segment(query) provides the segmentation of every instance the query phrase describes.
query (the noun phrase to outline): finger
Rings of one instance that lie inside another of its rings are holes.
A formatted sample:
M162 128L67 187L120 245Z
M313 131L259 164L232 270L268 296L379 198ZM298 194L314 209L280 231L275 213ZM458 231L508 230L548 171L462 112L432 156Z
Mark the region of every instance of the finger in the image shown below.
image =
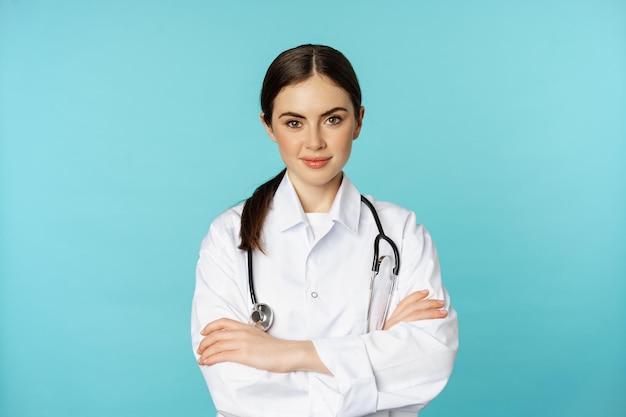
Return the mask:
M225 318L221 318L210 322L204 327L200 333L203 335L207 335L211 332L218 330L220 330L226 327L231 325L230 321L232 320Z
M448 312L445 310L425 310L423 311L415 311L405 317L402 321L408 322L413 321L425 320L443 318L447 316Z
M420 302L414 303L398 312L398 316L405 317L414 313L422 311L437 311L441 310L444 306L444 302L437 300L421 300Z
M433 318L433 313L439 318L442 307L444 307L444 302L440 300L420 300L420 301L407 306L394 312L395 318L400 321L414 321L420 318L416 318L410 319L413 317L424 317L426 316L418 314L421 312L432 312L425 317Z
M211 330L201 341L197 350L197 353L200 354L212 345L220 341L229 339L233 339L236 335L236 330L228 329L224 328L220 328L216 330Z
M414 310L401 315L392 316L387 322L384 327L384 330L388 330L397 324L403 322L409 322L422 320L439 319L447 317L449 311L438 309L431 309L427 310Z
M403 322L422 320L434 319L446 317L449 313L445 310L442 310L438 308L433 308L429 309L424 310L418 309L409 310L404 312L397 317L397 320Z
M218 341L218 332L211 332L211 333L202 339L200 343L196 352L201 355L205 350Z
M229 362L235 362L234 357L231 351L223 351L210 356L203 360L198 363L204 366L209 366L214 365L218 363Z
M220 331L216 332L213 332L203 339L197 351L201 358L200 358L199 362L216 353L222 351L240 349L245 341L247 336L245 332L237 331Z
M239 349L238 344L235 342L229 340L227 341L221 341L212 345L204 351L200 357L199 356L198 363L201 365L211 365L225 361L232 361L233 356Z
M411 293L402 300L399 302L398 307L402 308L407 307L415 303L425 299L429 294L429 290L420 290L422 291L418 291Z
M420 310L441 309L446 303L442 300L420 300L407 307L407 310Z
M213 331L225 329L235 329L238 325L242 325L242 323L236 321L231 319L225 318L221 318L211 322L206 325L200 333L203 335L207 335Z
M248 325L232 321L233 325L226 328L221 328L220 330L212 331L202 340L198 348L197 353L201 355L214 344L227 341L238 341L239 343L248 345L255 340L255 338L266 336L265 332L255 327Z
M209 365L226 361L250 365L251 355L259 345L259 335L263 338L268 337L266 333L251 326L246 326L241 330L225 331L215 332L206 337L210 340L205 349L200 355L198 363L202 365Z
M409 294L403 299L402 299L398 305L405 305L410 304L423 299L428 296L429 292L428 290L420 290L422 291L417 291Z
M405 303L401 305L399 304L397 308L394 311L393 315L400 316L404 315L413 311L419 310L440 309L445 306L444 300L419 300L412 303Z

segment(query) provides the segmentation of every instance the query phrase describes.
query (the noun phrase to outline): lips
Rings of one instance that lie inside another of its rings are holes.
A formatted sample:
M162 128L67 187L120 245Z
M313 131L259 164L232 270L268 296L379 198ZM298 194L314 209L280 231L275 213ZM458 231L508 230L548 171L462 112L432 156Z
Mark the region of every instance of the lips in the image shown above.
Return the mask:
M329 162L331 158L329 157L314 157L308 158L300 158L305 165L310 168L314 169L318 169L323 167Z

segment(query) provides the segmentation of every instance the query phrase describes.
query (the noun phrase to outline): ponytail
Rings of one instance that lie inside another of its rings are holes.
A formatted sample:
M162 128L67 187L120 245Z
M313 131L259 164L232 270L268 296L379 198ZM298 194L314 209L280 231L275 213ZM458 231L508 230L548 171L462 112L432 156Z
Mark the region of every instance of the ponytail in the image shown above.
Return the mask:
M240 233L241 242L238 248L242 250L252 250L257 249L263 252L263 248L261 242L261 234L264 222L272 199L286 172L286 167L279 174L256 189L251 197L246 200L242 211Z

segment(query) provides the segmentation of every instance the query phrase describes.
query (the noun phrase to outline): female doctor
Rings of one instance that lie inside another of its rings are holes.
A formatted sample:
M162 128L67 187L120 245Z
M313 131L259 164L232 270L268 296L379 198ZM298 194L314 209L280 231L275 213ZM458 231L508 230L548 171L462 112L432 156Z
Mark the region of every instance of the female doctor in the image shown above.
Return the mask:
M282 52L270 66L264 80L261 95L261 120L268 134L277 145L286 169L258 188L244 204L231 208L215 219L201 245L192 310L192 346L219 416L414 416L443 389L451 373L457 349L457 317L441 280L438 258L430 236L423 226L417 225L414 213L392 204L362 196L343 171L350 156L353 141L359 136L364 116L360 88L351 64L338 50L322 45L304 45ZM370 282L375 239L384 228L384 238L376 241L379 252L374 259L383 260L379 270L387 292L391 291L390 308L386 308L386 295L372 297Z

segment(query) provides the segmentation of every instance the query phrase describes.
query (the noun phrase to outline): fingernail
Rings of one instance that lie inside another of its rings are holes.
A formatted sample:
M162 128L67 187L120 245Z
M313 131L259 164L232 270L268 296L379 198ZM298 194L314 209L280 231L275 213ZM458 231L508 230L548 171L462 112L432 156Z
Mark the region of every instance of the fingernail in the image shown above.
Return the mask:
M428 293L428 290L422 290L418 291L420 293L425 294L423 293Z
M448 312L447 310L440 310L440 314L443 316L447 316Z

